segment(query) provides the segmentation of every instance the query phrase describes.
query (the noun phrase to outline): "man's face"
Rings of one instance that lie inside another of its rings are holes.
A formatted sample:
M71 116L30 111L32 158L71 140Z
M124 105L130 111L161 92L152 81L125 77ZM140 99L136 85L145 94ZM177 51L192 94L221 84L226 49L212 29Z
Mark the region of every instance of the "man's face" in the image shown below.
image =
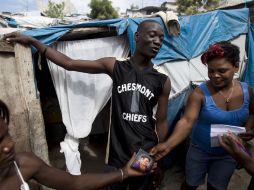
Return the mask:
M0 169L3 168L8 167L14 160L15 156L14 147L14 143L11 138L8 132L8 127L6 123L1 119L0 120Z
M145 23L135 35L136 35L136 51L145 56L149 58L153 58L156 56L160 49L162 45L164 37L164 33L159 23L153 22L148 22L146 23Z

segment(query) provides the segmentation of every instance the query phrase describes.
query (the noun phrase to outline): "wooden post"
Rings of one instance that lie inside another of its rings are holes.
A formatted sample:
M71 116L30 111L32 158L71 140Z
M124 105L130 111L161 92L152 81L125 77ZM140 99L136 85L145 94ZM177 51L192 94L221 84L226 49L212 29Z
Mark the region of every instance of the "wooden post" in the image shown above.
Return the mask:
M17 43L14 47L15 56L15 60L17 68L19 79L20 77L19 84L21 91L22 96L24 101L23 102L27 115L28 120L27 121L29 130L29 134L30 144L32 152L33 152L47 163L49 163L48 153L48 149L46 140L45 129L40 102L39 96L37 95L36 88L36 84L33 67L32 56L30 47L27 47ZM43 187L44 190L49 188Z
M28 115L29 132L31 149L34 153L48 163L48 152L46 140L44 122L43 118L40 104L40 100L36 93L36 83L33 69L32 56L30 47L26 47L17 43L14 47L15 57L18 72L18 76L20 77L19 83L22 95L24 99L24 105Z
M44 124L40 105L40 101L36 94L34 75L32 61L31 48L23 46L19 44L15 45L15 47L11 44L9 44L4 41L0 41L0 99L4 100L7 104L10 110L11 115L10 120L9 130L11 135L16 143L16 148L17 152L30 151L34 152L38 156L43 159L47 163L49 163L47 146L44 129ZM48 188L42 187L43 190L48 190Z
M11 113L10 120L9 130L11 135L15 140L16 144L16 151L31 151L31 148L29 138L29 128L27 124L27 115L24 107L22 95L19 86L19 78L17 70L17 67L14 55L14 48L12 44L7 43L4 41L0 41L0 90L0 97L3 101L7 103Z

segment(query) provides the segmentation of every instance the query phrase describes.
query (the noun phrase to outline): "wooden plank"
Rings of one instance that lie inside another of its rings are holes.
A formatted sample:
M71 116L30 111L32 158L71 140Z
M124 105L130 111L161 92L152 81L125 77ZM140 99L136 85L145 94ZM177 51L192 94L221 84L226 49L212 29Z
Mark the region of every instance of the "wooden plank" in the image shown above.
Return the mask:
M25 151L31 151L29 139L29 128L27 124L27 118L28 116L25 110L22 94L19 87L19 80L17 68L15 62L14 53L0 53L0 89L0 98L6 103L10 110L11 115L9 129L11 136L15 139L16 145L16 149L18 152Z
M89 39L87 38L91 39L96 37L97 38L99 37L114 36L117 34L116 31L115 27L88 27L86 28L77 28L72 30L60 38L59 41L67 41L74 40Z
M22 94L24 100L23 104L24 104L28 116L27 121L29 129L29 138L32 152L33 152L39 157L47 163L49 163L48 150L46 139L44 122L41 109L39 96L37 96L35 84L35 78L33 68L32 56L30 47L21 45L17 43L14 47L15 53L15 60L17 67L18 73L19 79L20 77L19 84ZM41 189L46 190L50 190L49 188L42 186Z
M5 42L7 41L0 40L0 52L14 52L14 45L10 43Z
M41 158L48 163L48 150L46 140L44 122L43 118L40 104L40 100L36 93L35 80L33 69L32 56L30 47L27 47L17 43L14 47L15 53L15 59L18 70L18 74L20 78L19 85L21 89L22 95L24 98L24 104L28 113L28 121L30 133L30 140L32 151Z

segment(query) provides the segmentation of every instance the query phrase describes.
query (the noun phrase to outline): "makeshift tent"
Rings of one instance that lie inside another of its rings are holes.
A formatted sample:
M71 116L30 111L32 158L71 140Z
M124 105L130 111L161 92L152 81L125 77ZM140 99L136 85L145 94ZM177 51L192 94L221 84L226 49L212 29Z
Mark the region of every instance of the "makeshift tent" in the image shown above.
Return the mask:
M188 89L191 82L198 83L207 80L207 70L205 66L201 64L199 57L210 45L216 42L231 40L239 46L241 50L241 64L239 72L236 76L236 78L241 78L244 70L245 60L245 39L246 35L250 29L249 22L249 9L243 8L244 9L228 10L218 10L206 13L190 16L179 17L179 20L181 28L181 35L178 37L170 37L165 31L165 37L163 45L153 62L158 70L167 74L170 78L172 82L172 91L170 97L168 118L169 122L169 126L171 126L183 104L187 96L184 92ZM139 23L144 20L140 18L134 19L129 18L127 19L118 19L102 21L97 21L75 25L60 26L26 31L25 33L34 37L49 45L58 40L68 32L75 28L107 26L110 31L114 26L118 35L122 36L126 30L132 54L135 50L134 33ZM251 85L254 79L250 77L250 73L246 73L245 79L249 78ZM253 63L249 61L247 71L253 68ZM253 44L253 40L249 40L248 50ZM253 60L253 54L248 53L249 60ZM71 105L75 98L74 96L73 99L69 99L68 105ZM164 26L160 18L152 18L159 22ZM89 94L89 88L86 89L83 95ZM72 118L76 116L69 112L69 117ZM80 138L82 136L73 136L76 138ZM66 46L70 43L74 42L67 42ZM88 115L90 113L84 113L84 115ZM68 123L65 123L65 125L72 125ZM103 37L100 41L104 41ZM63 109L63 105L59 106ZM112 57L112 54L107 55ZM63 77L64 81L67 78ZM66 88L69 88L67 84Z
M190 82L199 83L207 79L207 71L205 66L201 64L199 58L200 54L206 50L210 44L219 41L231 40L241 47L241 68L236 77L240 79L244 71L245 55L245 37L247 33L249 39L253 38L253 26L249 24L249 10L246 8L233 10L221 10L190 16L180 17L179 20L181 27L181 35L178 37L170 37L165 31L165 39L162 47L159 53L153 62L158 70L167 74L170 78L172 82L172 91L170 97L168 118L169 122L169 126L171 126L182 107L190 89ZM46 28L30 30L25 33L34 37L49 45L61 39L72 40L82 39L82 37L68 37L71 30L75 30L83 28L94 30L102 29L105 32L112 34L116 33L121 38L129 39L129 46L121 46L123 52L125 47L130 47L130 52L133 53L135 48L135 44L133 39L134 33L138 25L143 19L139 18L135 19L127 18L129 19L119 19L89 22L76 25L69 25ZM254 68L253 58L253 51L250 50L253 45L253 40L248 40L248 62L246 72L243 79L248 82L253 86L254 77L250 75ZM66 105L73 105L74 96L69 101L64 103L60 98L59 101ZM65 49L70 44L75 42L72 41L62 43ZM82 88L87 89L82 96L86 96L90 89L86 85ZM113 37L108 43L109 47L118 37ZM69 121L75 117L75 114L69 112ZM99 38L95 40L103 42L105 38ZM152 18L154 19L163 24L160 18ZM112 56L112 53L106 54L100 56ZM63 111L66 107L61 104L60 106ZM91 43L88 41L83 41L85 45ZM80 136L76 136L76 138L87 135L89 132ZM71 88L67 82L65 88ZM89 118L89 124L93 120ZM53 77L54 78L56 74L52 73ZM85 116L90 113L84 113ZM70 135L75 137L74 133ZM101 106L105 105L102 102ZM58 79L65 79L64 77ZM168 129L171 131L172 127ZM84 50L84 56L86 51ZM85 127L87 124L83 124Z

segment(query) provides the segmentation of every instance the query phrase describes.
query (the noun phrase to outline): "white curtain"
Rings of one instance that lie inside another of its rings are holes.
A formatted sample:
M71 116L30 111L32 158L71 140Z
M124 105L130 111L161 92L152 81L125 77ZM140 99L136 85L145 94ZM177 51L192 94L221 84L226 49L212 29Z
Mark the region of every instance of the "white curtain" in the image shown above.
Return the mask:
M112 84L111 78L105 74L90 74L71 71L67 71L48 60L48 63L52 78L59 102L62 114L63 122L65 124L67 131L67 135L64 142L61 143L61 150L65 155L67 168L69 172L75 175L79 175L81 163L78 148L79 143L78 139L88 136L91 130L92 124L96 116L106 103L111 96ZM54 47L59 51L74 59L94 60L104 57L126 58L130 52L128 40L126 36L118 36L116 37L111 37L74 41L58 42Z

